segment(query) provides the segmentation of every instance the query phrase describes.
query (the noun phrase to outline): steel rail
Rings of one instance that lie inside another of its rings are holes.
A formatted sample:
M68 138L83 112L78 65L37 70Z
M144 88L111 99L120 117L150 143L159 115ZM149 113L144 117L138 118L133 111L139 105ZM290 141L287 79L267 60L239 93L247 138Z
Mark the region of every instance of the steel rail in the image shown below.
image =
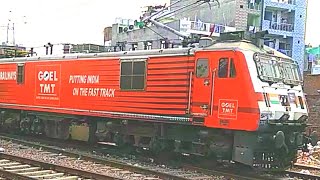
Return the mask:
M150 174L157 176L162 179L169 179L186 180L190 179L184 177L178 176L164 172L160 172L156 170L149 169L120 162L115 160L107 159L99 157L96 157L92 155L88 155L83 153L69 151L67 150L62 150L56 147L30 142L30 140L23 140L5 136L0 134L0 139L6 140L14 142L28 146L30 146L57 153L62 153L67 156L77 158L81 156L81 160L91 161L99 163L126 170L147 175ZM223 176L236 179L256 180L260 179L273 180L276 178L274 177L269 177L261 176L256 174L252 174L238 173L226 170L205 169L203 168L192 166L194 165L182 164L182 168L186 170L194 171L209 175L219 176ZM36 139L40 141L46 141L41 139ZM285 172L281 172L282 175ZM50 144L49 142L45 144Z
M320 180L320 176L312 174L308 174L300 172L293 171L289 170L285 171L285 173L293 177L297 177L300 178L305 179L305 178L313 180L313 179L316 180Z
M74 152L66 150L62 150L58 148L50 146L38 144L30 142L23 140L13 138L0 135L0 139L6 140L33 147L42 148L42 150L45 150L57 153L63 153L64 155L76 158L81 157L82 160L91 161L114 167L124 169L122 170L134 171L132 172L148 175L153 175L157 176L162 179L167 179L184 180L188 180L190 179L184 177L178 176L164 172L160 172L156 170L148 169L141 167L128 164L120 162L115 160L107 159L99 157L95 157L90 155Z
M45 169L55 170L55 171L69 174L76 175L87 178L90 178L98 180L122 180L119 178L117 178L113 176L104 175L86 171L81 170L64 166L61 166L53 164L26 158L18 156L16 156L4 153L0 153L0 158L14 161L31 165L38 166ZM15 173L9 172L3 169L1 169L0 174L5 174L6 178L13 179L17 178L20 179L34 179L36 178L31 178L24 175L22 175Z
M250 174L250 175L241 174L237 174L234 172L228 172L227 170L221 171L223 170L206 169L198 167L192 166L193 165L184 164L183 167L187 169L202 172L208 174L212 174L224 176L236 179L251 180L262 180L260 179L269 180L273 180L276 178L272 177L273 178L263 177L258 175L254 175Z

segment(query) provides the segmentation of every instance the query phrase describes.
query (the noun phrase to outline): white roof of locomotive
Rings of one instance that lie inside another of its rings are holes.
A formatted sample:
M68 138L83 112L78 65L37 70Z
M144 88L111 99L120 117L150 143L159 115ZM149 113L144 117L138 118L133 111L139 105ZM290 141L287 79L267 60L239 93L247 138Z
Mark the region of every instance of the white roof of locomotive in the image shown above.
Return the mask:
M206 48L203 48L208 50L221 49L235 49L246 50L250 50L255 52L266 53L269 51L273 51L274 55L280 58L288 59L292 59L292 58L272 48L265 45L263 46L264 48L262 49L258 47L252 43L247 41L232 41L228 42L220 42L213 44L213 45Z
M252 43L248 41L228 41L226 42L217 42L210 46L203 48L182 48L160 49L145 50L129 51L111 52L99 53L77 53L73 54L53 55L26 57L8 58L0 59L0 63L11 62L17 62L36 61L55 60L78 59L102 58L111 58L118 57L122 59L131 58L143 58L165 56L190 55L191 55L198 51L207 50L240 50L257 52L264 53L271 50L274 52L274 55L280 57L280 58L291 59L291 58L267 46L264 46L264 49L261 49Z

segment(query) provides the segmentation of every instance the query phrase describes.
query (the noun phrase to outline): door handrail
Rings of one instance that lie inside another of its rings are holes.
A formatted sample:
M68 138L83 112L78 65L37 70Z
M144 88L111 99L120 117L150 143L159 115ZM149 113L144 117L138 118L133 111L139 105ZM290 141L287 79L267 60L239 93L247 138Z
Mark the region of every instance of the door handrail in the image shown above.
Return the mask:
M191 70L189 80L189 87L188 98L188 102L187 113L190 114L191 108L191 98L192 84L192 79L193 73Z
M211 93L210 98L211 96L210 101L210 114L212 117L213 111L213 104L214 106L213 102L214 98L214 93L213 95L214 91L214 83L216 70L215 68L213 71L212 69L212 75L211 79L212 77L211 82Z

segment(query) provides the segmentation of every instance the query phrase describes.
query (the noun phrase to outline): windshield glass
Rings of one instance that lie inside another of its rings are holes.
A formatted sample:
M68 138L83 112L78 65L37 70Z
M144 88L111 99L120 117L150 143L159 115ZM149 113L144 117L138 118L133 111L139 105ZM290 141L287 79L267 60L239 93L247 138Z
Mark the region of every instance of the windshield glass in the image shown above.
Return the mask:
M281 81L281 76L279 66L275 58L274 59L270 58L263 57L259 57L258 61L257 59L256 62L257 67L259 75L259 76L262 80L270 82L278 82L280 79Z
M289 84L293 84L294 85L300 82L301 80L300 74L299 71L298 66L297 64L283 61L280 61L279 63L282 68L283 79L285 83Z
M294 85L298 85L301 83L301 79L299 71L298 65L291 60L287 59L281 59L277 57L271 55L263 54L255 54L254 59L256 63L259 77L262 81L276 83L281 81L287 84Z

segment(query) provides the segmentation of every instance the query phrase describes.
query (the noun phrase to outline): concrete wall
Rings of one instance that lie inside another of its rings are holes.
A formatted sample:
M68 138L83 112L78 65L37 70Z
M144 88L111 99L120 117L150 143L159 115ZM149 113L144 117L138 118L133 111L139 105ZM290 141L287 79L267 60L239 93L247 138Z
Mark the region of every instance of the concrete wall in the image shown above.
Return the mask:
M220 3L220 7L216 6L217 3L212 3L211 10L208 5L209 4L204 4L197 8L192 11L185 12L178 15L177 14L177 18L188 17L192 20L196 17L202 21L207 22L220 24L237 28L237 30L247 30L248 18L248 13L252 14L256 16L261 16L261 10L251 9L248 8L248 0L219 0ZM186 4L191 4L195 0L185 0L174 7L173 10ZM178 0L171 0L172 4Z
M236 1L235 10L235 27L239 30L247 30L248 10L248 0L238 0Z
M317 92L317 90L320 90L320 82L319 84L320 79L320 75L304 75L304 90L306 94L307 101L309 109L309 123L312 124L313 128L311 129L315 129L318 131L318 135L320 135L320 93Z
M211 23L215 23L233 27L235 27L236 5L236 0L220 0L220 8L218 8L217 3L212 3L211 10L208 4L204 4L196 8L194 8L185 12L177 14L175 17L179 18L179 19L184 17L189 18L194 21L196 16L200 20L204 22ZM174 10L184 5L193 3L196 0L184 0L173 7L171 10ZM171 4L177 1L178 0L171 0Z

